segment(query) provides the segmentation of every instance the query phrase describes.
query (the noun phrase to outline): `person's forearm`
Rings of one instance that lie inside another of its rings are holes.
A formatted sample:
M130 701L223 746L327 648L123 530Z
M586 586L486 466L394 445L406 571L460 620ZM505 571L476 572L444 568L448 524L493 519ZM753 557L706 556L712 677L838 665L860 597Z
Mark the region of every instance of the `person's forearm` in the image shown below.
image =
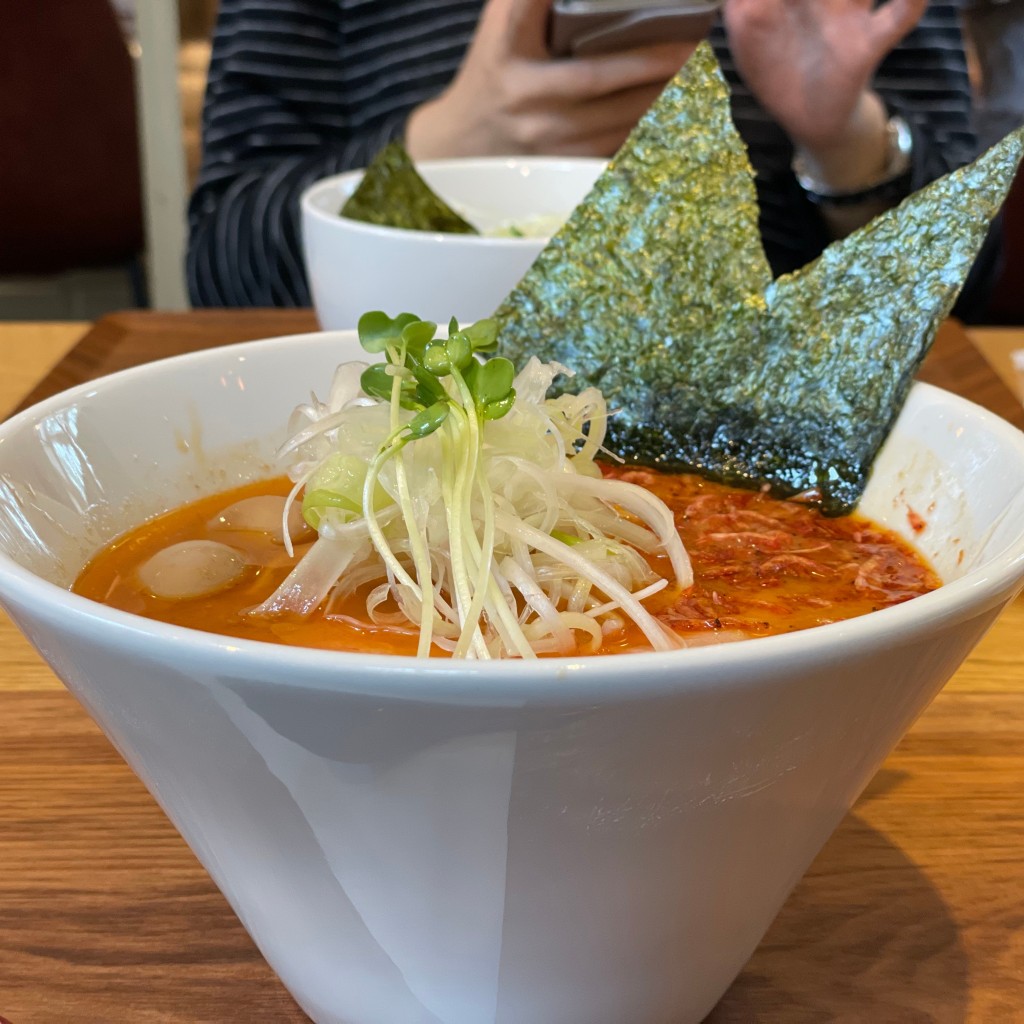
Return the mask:
M802 145L798 139L794 141L802 163L811 177L832 192L843 194L854 193L877 182L884 176L890 160L889 115L884 103L874 91L867 89L857 104L847 129L838 140L827 144ZM832 238L843 238L894 204L878 198L851 205L820 205L820 212Z
M851 115L847 128L838 139L827 144L815 143L807 146L798 139L793 139L813 177L837 192L855 192L866 184L877 180L886 169L889 153L887 124L890 117L881 98L873 90L865 90Z

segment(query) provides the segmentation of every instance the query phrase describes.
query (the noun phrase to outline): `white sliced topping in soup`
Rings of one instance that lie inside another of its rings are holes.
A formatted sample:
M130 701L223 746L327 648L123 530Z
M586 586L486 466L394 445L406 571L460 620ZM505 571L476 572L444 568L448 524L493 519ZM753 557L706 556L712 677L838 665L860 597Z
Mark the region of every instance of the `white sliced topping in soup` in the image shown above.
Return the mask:
M279 545L284 543L284 523L286 499L275 495L262 495L243 499L229 506L207 524L211 530L221 529L225 530L268 533ZM313 538L314 532L303 519L301 507L292 503L287 510L287 532L293 543Z
M224 590L238 582L245 573L247 566L246 558L235 549L217 542L204 540L191 540L172 545L159 552L138 568L138 578L149 593L155 597L170 600L185 600L204 596Z

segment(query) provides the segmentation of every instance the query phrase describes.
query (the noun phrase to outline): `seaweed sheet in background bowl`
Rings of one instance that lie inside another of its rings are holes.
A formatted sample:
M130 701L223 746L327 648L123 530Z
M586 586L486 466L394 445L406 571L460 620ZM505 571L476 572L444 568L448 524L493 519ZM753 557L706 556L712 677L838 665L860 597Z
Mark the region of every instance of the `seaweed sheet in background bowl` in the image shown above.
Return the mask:
M710 47L703 44L638 125L604 174L498 310L500 351L521 366L531 354L571 366L578 373L568 386L598 386L617 413L610 421L608 447L630 462L705 476L751 487L769 486L779 496L810 492L832 516L853 510L863 492L868 473L942 320L947 316L1011 183L1024 148L1024 129L1008 137L974 163L938 180L827 250L809 266L773 281L760 239L752 169L730 115L729 92Z
M478 230L464 219L430 188L419 173L403 146L394 140L382 149L367 168L358 186L341 209L340 216L373 224L410 230L433 231L461 234L479 234Z

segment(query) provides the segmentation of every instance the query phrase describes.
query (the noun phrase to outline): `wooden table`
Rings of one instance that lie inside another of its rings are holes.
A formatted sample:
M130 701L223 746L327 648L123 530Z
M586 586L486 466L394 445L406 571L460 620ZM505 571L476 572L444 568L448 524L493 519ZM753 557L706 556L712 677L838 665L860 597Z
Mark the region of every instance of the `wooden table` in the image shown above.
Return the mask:
M1024 1019L1024 605L1020 600L1007 612L893 754L794 892L750 963L708 1020L713 1024L841 1022L975 1024ZM0 1014L16 1024L298 1024L306 1019L266 966L219 893L140 784L51 672L3 619L0 631ZM310 313L278 311L171 315L125 313L101 321L31 392L33 399L88 377L177 350L313 328ZM0 327L0 415L73 344L85 325ZM923 376L974 397L1024 426L1024 410L958 328L945 329ZM1024 329L988 339L988 354L1024 347Z

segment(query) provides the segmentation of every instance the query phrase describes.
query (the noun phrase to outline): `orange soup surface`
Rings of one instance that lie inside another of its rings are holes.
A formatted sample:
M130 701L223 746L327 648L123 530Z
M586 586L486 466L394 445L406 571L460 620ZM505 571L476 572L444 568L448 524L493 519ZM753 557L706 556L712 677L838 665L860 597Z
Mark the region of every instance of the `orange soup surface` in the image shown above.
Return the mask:
M711 482L696 476L610 468L607 473L645 486L672 508L680 534L693 563L695 584L684 592L670 587L648 599L644 604L679 635L697 641L778 634L843 620L903 602L937 588L942 582L917 552L899 537L858 515L829 519L807 505ZM101 551L83 570L72 589L77 593L116 608L160 621L240 638L338 650L416 654L417 632L414 627L382 627L368 623L362 594L320 609L304 619L247 615L275 591L294 565L279 540L259 531L225 529L216 517L231 504L258 495L286 495L291 485L285 478L253 484L191 503L142 524ZM223 590L202 597L175 599L153 597L138 577L139 568L162 549L185 540L213 540L239 550L248 564L239 581ZM646 640L633 625L606 639L602 654L649 649ZM296 544L296 556L305 553L313 534ZM667 565L651 560L656 571L670 577Z

